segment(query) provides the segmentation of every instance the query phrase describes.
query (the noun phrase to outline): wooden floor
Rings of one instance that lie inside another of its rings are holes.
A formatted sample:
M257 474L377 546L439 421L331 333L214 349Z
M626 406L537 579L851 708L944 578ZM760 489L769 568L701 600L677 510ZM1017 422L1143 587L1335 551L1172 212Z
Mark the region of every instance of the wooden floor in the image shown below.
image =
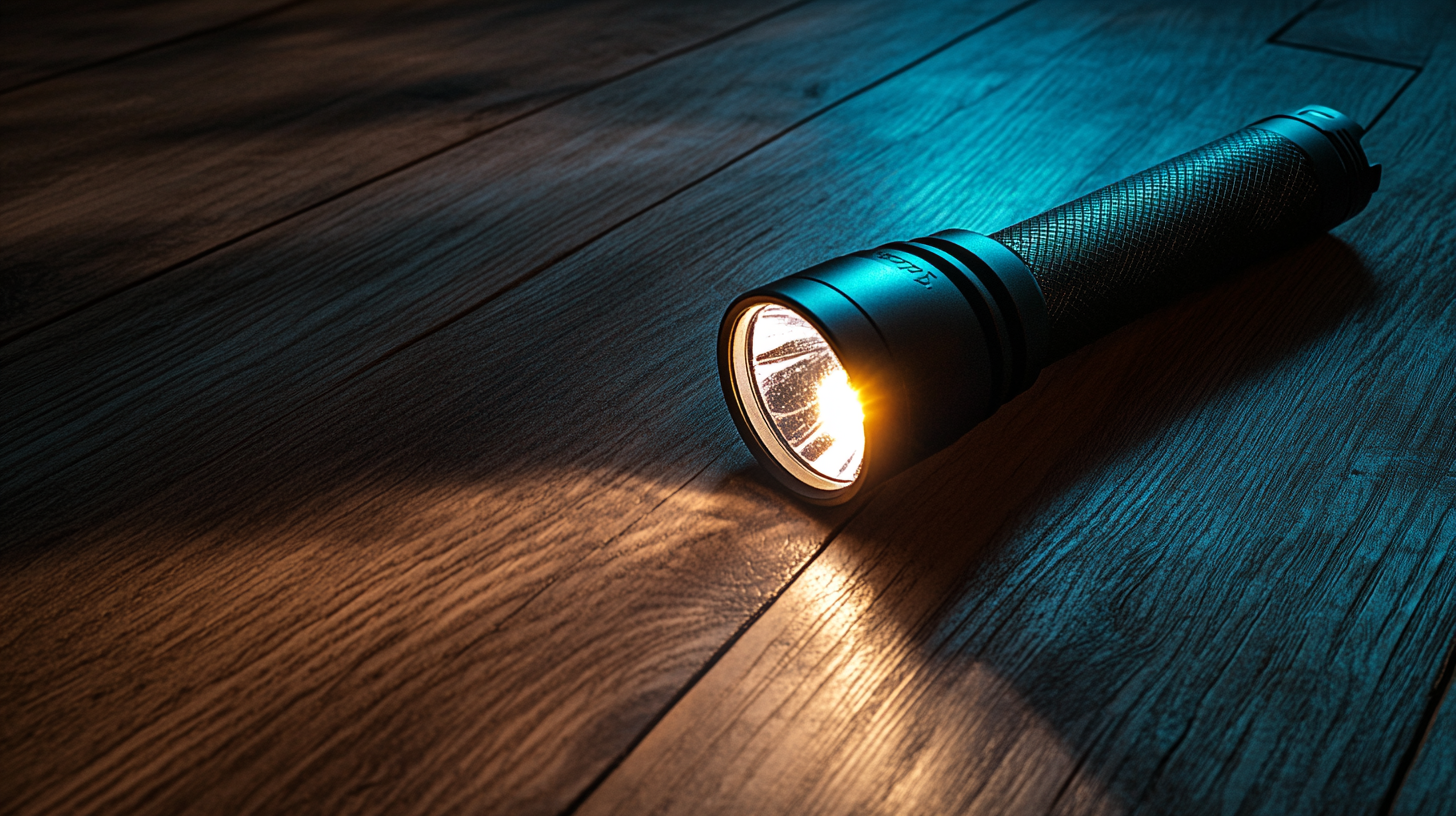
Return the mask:
M0 813L777 814L781 813L1456 814L1456 208L1456 8L1446 0L1104 0L828 1L590 0L563 3L357 0L87 0L69 5L18 0L0 30L0 520ZM954 226L990 232L1269 115L1309 101L1340 108L1372 128L1364 141L1385 182L1365 213L1331 233L1119 331L1045 370L1037 384L951 448L852 504L828 510L799 505L773 486L735 435L716 382L713 341L720 313L737 292L840 253Z

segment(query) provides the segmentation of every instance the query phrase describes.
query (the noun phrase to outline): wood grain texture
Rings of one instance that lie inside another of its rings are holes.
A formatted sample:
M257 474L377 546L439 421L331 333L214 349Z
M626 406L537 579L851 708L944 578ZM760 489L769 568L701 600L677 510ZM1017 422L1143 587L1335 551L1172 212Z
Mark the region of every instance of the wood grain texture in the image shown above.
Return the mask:
M655 0L600 0L544 5L518 0L488 4L460 1L320 0L91 71L6 95L0 117L7 139L0 209L5 228L0 264L7 270L0 293L0 336L11 337L126 286L288 217L423 157L754 19L784 3L762 0L733 4Z
M1039 384L952 448L885 487L580 808L582 814L691 812L1370 813L1387 799L1456 629L1456 333L1456 245L1430 219L1455 207L1452 146L1436 126L1452 116L1448 79L1410 90L1366 144L1388 173L1384 191L1368 212L1324 239L1122 330L1045 372ZM1023 174L1061 152L1031 143L1017 165ZM1309 89L1337 96L1351 87L1326 74ZM1423 790L1450 790L1452 770L1447 766ZM1232 58L1217 38L1207 48Z
M10 611L3 688L15 693L1 744L21 811L113 809L333 810L353 804L374 778L391 779L377 806L394 812L468 807L515 812L558 811L629 744L705 661L813 551L835 516L802 517L776 493L735 475L745 464L698 364L703 347L690 341L644 355L601 341L619 331L697 338L722 304L712 277L731 258L720 245L689 288L655 286L701 248L703 219L684 220L680 210L643 228L610 258L582 256L549 284L530 280L531 300L511 300L436 334L467 338L466 371L440 365L463 350L448 347L423 360L406 349L323 403L279 400L279 413L294 412L283 433L255 434L246 449L206 451L212 465L148 501L138 490L126 515L71 539L7 554L4 608ZM830 4L698 66L696 84L644 85L637 93L673 93L643 110L609 97L595 116L558 123L568 135L594 123L569 154L582 163L581 141L603 142L602 110L657 123L665 98L679 104L709 76L716 87L743 87L748 122L775 112L767 89L784 88L781 105L807 118L829 104L801 85L819 75L762 63L788 53L797 69L822 60L835 71L822 82L875 79L905 64L905 48L925 48L925 17L892 15L888 4ZM494 274L496 287L523 271L474 232L422 259L409 272L450 269L458 281ZM479 153L447 168L462 191L451 205L420 206L429 236L449 235L440 223L478 225L481 189L460 173ZM233 299L254 324L240 350L292 322L274 312L298 302L300 281L279 273L280 298L266 310L234 290L201 301ZM407 293L367 280L347 254L333 287L362 286L376 321L407 302ZM307 270L340 250L317 225L300 235L307 257L283 265L265 254L260 270ZM649 296L696 297L685 328L641 324ZM702 118L688 165L725 134L724 97L684 111ZM293 344L288 337L237 370L264 365L257 388L287 394L276 355ZM368 249L390 248L380 267L410 259L419 245L401 239L416 223L374 238ZM185 428L151 450L152 463L197 452ZM161 326L173 324L161 298L126 313ZM959 8L928 20L973 27L992 13ZM217 354L178 354L176 376L228 359ZM811 58L801 44L805 30L858 37L822 40L825 55ZM399 217L410 197L397 191L378 204L381 219ZM763 229L747 219L721 239L736 247ZM223 400L212 411L220 426L238 420L236 405ZM665 255L655 236L666 224L683 252ZM340 241L358 235L360 220L338 215ZM55 606L54 582L88 584ZM185 344L206 324L193 315L173 342ZM149 479L141 460L110 480ZM315 303L323 325L339 318L340 306ZM396 401L401 375L422 403ZM141 367L167 365L167 359L132 353ZM763 256L737 283L779 261ZM742 185L735 210L757 199ZM466 411L463 426L435 410ZM529 192L528 176L501 194ZM344 436L318 436L318 420ZM854 10L881 15L872 28Z
M1383 60L1417 67L1425 65L1437 43L1442 40L1451 21L1451 4L1446 0L1323 0L1276 39L1281 44L1319 48L1360 58Z
M8 431L0 453L0 510L10 519L10 542L40 547L151 495L380 358L497 295L661 201L899 67L1009 7L1000 1L906 12L893 2L878 0L807 7L521 122L105 303L0 350ZM944 32L927 43L926 29ZM811 30L816 48L802 46Z
M1439 125L1456 115L1456 102L1451 91L1456 84L1456 36L1449 36L1440 42L1424 72L1413 82L1387 116L1380 138L1383 147L1414 155L1426 152L1439 156L1445 150L1445 167L1427 165L1426 173L1411 172L1407 186L1398 192L1419 195L1427 185L1452 187L1450 140ZM1448 637L1444 676L1411 703L1435 714L1414 746L1414 761L1395 796L1391 812L1397 816L1450 816L1456 809L1456 717L1456 696L1452 690L1452 679L1456 669L1456 638ZM1431 261L1421 264L1426 275L1450 279L1456 267L1449 259L1456 253L1456 241L1449 231L1428 220L1423 227L1413 227L1413 239L1420 242L1408 254L1417 258L1427 254ZM1445 302L1435 301L1425 306L1428 313L1452 306L1448 295ZM1447 558L1456 557L1455 537L1447 541ZM1451 609L1452 599L1447 596L1445 611L1448 620L1456 615ZM1447 481L1456 481L1456 475L1448 472ZM1452 336L1447 323L1447 343Z
M992 15L992 8L956 11L961 29L918 8L867 23L852 12L889 6L830 4L743 33L763 42L717 53L674 83L657 77L560 119L411 175L228 250L203 274L162 278L6 349L7 404L36 406L21 448L19 472L36 472L81 446L68 474L4 508L26 534L0 556L1 807L21 812L560 812L623 754L854 510L806 511L761 481L720 407L710 343L723 302L743 288L836 253L954 223L989 230L1311 95L1367 118L1399 87L1407 72L1259 45L1293 10L1060 3L1023 13L842 104L829 103ZM1255 331L1210 350L1196 301L1152 340L1124 332L1089 381L1070 374L1014 405L995 449L1024 462L1016 471L965 465L969 442L930 464L1010 498L971 506L946 484L922 498L923 467L875 502L881 529L899 531L886 504L966 521L971 537L898 542L922 561L892 580L964 585L967 542L1028 493L1062 501L1056 480L1137 483L1130 457L1180 420L1237 400L1204 402L1343 326L1371 283L1340 245L1325 243L1262 289L1210 297L1259 300ZM1413 435L1396 454L1372 447L1360 490L1402 493L1430 474L1429 441ZM1071 747L1038 695L996 713L1031 759ZM782 618L867 529L860 523L752 626L707 681ZM1230 473L1160 458L1172 497L1191 503ZM864 32L860 47L784 56L823 31ZM1385 408L1392 429L1434 422L1412 385L1410 403ZM516 249L541 234L579 236L577 244ZM1157 634L1186 639L1198 618L1174 617ZM1317 304L1284 327L1285 305L1308 295ZM1022 595L997 618L1028 625ZM1300 577L1334 556L1309 546ZM1402 246L1406 259L1441 260L1427 245ZM47 503L79 478L94 492ZM968 743L960 756L992 756L984 744ZM714 95L672 118L702 88ZM1205 441L1196 422L1180 449ZM1427 555L1411 540L1410 571ZM641 199L608 191L641 185ZM1393 321L1387 346L1410 324ZM530 205L499 214L518 195ZM46 426L45 410L71 416ZM668 773L659 784L694 786Z
M295 4L298 0L167 0L163 2L135 2L131 0L82 0L78 2L56 2L52 0L8 0L4 13L4 25L0 27L0 93L131 54L181 38L196 35Z

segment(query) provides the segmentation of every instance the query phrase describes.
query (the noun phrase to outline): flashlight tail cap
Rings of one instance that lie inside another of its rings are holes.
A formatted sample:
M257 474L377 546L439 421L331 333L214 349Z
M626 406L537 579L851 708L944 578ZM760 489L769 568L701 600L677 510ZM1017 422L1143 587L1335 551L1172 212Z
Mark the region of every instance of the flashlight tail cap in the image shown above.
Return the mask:
M1363 211L1381 184L1382 166L1370 163L1360 143L1365 131L1354 119L1330 107L1318 105L1305 105L1292 112L1274 115L1253 123L1249 127L1273 132L1293 142L1310 160L1324 196L1324 203L1318 228L1324 230L1331 229Z

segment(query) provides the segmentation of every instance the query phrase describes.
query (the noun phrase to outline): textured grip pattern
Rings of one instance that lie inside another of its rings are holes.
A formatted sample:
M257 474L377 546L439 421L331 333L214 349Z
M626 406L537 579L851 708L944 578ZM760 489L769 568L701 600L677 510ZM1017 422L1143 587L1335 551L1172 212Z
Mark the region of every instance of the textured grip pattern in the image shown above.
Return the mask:
M1262 256L1278 250L1316 231L1322 202L1312 163L1293 143L1269 131L1250 127L989 236L1015 252L1035 275L1048 305L1050 359L1056 359L1172 299Z

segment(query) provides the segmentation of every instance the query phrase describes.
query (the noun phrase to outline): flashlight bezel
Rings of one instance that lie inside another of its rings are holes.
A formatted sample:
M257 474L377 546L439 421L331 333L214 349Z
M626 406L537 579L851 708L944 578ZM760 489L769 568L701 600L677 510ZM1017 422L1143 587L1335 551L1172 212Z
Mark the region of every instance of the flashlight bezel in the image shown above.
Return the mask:
M720 324L718 350L720 381L734 422L750 450L767 471L800 498L816 504L838 505L949 444L1034 380L1041 366L1046 309L1041 294L1025 265L1012 253L984 236L964 231L948 231L913 242L901 242L832 259L739 296L729 307ZM833 485L820 474L807 476L772 449L781 442L769 416L755 418L757 395L748 365L748 337L742 318L758 305L782 305L813 326L839 360L859 398L863 413L864 446L858 476L849 484Z

